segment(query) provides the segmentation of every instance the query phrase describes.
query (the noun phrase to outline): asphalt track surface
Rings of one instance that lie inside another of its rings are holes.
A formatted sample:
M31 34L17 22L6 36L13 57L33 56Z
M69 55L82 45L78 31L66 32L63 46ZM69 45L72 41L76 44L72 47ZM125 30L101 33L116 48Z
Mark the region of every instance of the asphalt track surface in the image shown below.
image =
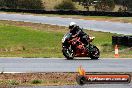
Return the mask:
M82 66L86 71L87 72L132 72L132 59L125 59L121 58L115 59L109 58L101 58L98 60L92 60L85 58L78 58L74 60L67 60L64 58L32 58L0 58L0 72L11 73L15 73L36 72L77 72L77 68L80 66Z
M97 31L101 31L115 33L123 34L128 35L132 35L132 25L131 23L127 23L113 22L101 21L89 20L77 19L67 18L55 17L39 16L29 15L13 14L0 13L0 20L5 20L20 21L28 22L37 23L49 24L54 25L64 26L68 26L71 21L72 21L76 22L79 26L85 29L89 29Z

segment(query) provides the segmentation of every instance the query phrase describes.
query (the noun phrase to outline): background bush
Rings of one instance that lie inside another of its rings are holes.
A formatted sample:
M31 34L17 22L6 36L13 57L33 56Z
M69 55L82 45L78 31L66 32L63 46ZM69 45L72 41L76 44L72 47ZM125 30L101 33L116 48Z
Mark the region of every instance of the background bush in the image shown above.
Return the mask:
M95 5L96 11L112 11L115 7L115 5L114 0L98 0L98 2L100 2Z
M58 10L58 9L61 10L75 10L76 9L75 4L71 1L73 0L65 0L63 1L59 4L54 7L54 8Z
M0 6L1 8L5 8L18 9L44 9L44 6L42 0L0 0Z
M36 80L32 80L31 83L34 84L41 84L42 82L42 80L40 80L34 79Z

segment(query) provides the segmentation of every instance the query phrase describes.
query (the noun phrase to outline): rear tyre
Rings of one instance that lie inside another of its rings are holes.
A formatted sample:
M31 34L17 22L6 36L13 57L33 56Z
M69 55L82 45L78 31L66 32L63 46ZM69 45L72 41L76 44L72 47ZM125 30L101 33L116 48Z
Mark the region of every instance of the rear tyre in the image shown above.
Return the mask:
M96 60L100 57L100 53L99 49L95 46L93 46L93 51L91 53L90 57L92 60Z
M72 49L71 48L67 49L68 48L64 48L62 49L63 55L68 59L66 60L70 60L74 59L74 53Z

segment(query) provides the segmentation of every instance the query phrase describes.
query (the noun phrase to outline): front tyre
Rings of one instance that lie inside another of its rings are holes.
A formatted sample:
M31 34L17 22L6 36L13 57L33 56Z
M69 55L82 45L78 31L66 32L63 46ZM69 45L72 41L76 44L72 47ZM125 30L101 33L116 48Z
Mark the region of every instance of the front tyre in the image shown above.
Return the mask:
M100 57L100 53L99 49L95 46L93 46L93 51L91 53L90 57L92 60L96 60Z
M74 53L72 49L70 48L63 48L62 51L63 55L68 59L66 60L70 60L74 59Z

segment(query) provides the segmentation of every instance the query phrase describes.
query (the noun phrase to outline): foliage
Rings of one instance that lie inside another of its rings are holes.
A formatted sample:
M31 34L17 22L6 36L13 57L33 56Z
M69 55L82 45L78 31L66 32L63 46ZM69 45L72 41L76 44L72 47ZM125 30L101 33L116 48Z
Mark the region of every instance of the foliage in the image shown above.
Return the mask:
M132 11L132 0L114 0L116 4L120 5L124 5L123 6L128 8L128 11Z
M83 7L86 8L89 12L89 6L91 6L93 1L95 0L72 0L75 2L79 2L79 5L85 6Z
M43 4L41 0L23 0L19 3L23 3L19 5L21 7L19 8L32 9L43 9Z
M129 1L127 0L114 0L115 3L119 5L122 5L123 3Z
M34 84L41 84L42 82L42 80L40 80L34 79L36 80L32 80L31 83Z
M1 0L0 2L3 4L0 4L1 7L4 7L14 9L20 9L18 8L23 9L44 9L43 3L42 0Z
M114 9L115 5L114 0L98 0L98 2L95 6L95 9L98 11L112 11Z
M128 10L131 11L132 11L132 0L128 0L128 4L127 7L128 5Z
M58 9L61 10L75 10L76 8L74 4L71 0L65 0L63 1L59 4L54 7L54 8L58 10Z
M79 4L83 5L85 9L86 8L89 12L89 7L91 6L95 6L95 10L98 11L110 11L114 9L115 5L114 0L72 0L75 2L79 2Z

